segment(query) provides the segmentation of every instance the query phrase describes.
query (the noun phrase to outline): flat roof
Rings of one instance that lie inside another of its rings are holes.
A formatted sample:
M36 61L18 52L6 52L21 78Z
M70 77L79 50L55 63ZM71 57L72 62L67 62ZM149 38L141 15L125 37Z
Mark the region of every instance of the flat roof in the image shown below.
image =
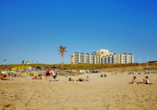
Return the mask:
M109 50L105 49L100 49L98 50L97 51L109 52Z

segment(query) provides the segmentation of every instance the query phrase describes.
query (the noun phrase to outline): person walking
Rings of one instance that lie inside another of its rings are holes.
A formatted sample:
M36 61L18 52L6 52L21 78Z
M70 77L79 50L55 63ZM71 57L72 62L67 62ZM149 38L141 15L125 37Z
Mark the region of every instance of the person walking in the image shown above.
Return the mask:
M50 77L49 68L47 66L46 73L45 79L47 82L47 76L49 81L50 81Z
M57 73L54 68L53 71L53 75L54 81L56 81Z

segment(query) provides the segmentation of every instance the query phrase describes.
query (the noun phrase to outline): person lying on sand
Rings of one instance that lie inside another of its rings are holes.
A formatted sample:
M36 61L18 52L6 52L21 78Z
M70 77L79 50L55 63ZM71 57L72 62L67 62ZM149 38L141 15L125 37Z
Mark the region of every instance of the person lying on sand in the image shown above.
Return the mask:
M142 84L150 84L150 81L147 75L144 80L143 78L143 80Z
M39 74L38 79L40 79L41 81L42 77L41 74L40 76Z
M17 76L17 77L21 77L21 74L20 74L18 75Z
M0 74L0 78L2 81L4 77L3 74Z
M136 77L134 76L132 80L132 84L140 84L138 83L140 82L136 81Z
M38 76L36 76L31 79L35 80L39 80L37 79L41 80L42 78L42 76L40 75Z
M9 74L8 73L6 74L0 74L0 79L3 80L5 78L9 79Z
M90 79L88 75L87 78L85 81L90 81Z
M37 76L36 75L35 77L31 79L35 80L37 79Z
M80 78L75 81L84 81L84 79L82 78Z
M31 73L29 74L33 76L35 74Z

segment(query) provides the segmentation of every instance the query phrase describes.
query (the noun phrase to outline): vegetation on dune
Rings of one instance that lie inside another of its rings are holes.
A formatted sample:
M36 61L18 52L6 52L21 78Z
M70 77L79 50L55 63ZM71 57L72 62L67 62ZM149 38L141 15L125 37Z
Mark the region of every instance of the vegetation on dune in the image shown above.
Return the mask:
M24 64L24 70L25 69L26 69L31 66L32 67L36 68L39 67L47 67L51 68L64 69L62 68L69 70L71 70L72 73L72 70L77 70L79 73L79 70L90 70L88 69L94 70L98 70L98 69L105 72L106 71L118 71L122 72L127 71L146 71L147 69L147 65L146 63L140 64L140 67L138 63L133 63L131 64L64 64L64 67L61 66L63 65L58 64L60 65L50 64ZM23 66L20 64L16 64L12 65L1 65L0 68L2 70L7 70L5 69L10 70L12 68L17 68L19 71L22 67L23 69ZM153 71L154 71L154 67L154 63L149 63L149 65L148 70ZM156 71L157 69L157 68L155 68Z

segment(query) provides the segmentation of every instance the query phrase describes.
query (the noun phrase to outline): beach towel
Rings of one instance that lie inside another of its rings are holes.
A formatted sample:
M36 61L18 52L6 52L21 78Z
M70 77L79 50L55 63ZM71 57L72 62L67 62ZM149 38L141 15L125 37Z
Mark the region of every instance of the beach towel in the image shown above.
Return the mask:
M2 73L5 75L7 75L7 72Z
M34 77L38 76L40 74L34 73Z
M24 73L24 76L28 76L28 74L26 73Z
M16 74L14 73L10 73L14 75Z

